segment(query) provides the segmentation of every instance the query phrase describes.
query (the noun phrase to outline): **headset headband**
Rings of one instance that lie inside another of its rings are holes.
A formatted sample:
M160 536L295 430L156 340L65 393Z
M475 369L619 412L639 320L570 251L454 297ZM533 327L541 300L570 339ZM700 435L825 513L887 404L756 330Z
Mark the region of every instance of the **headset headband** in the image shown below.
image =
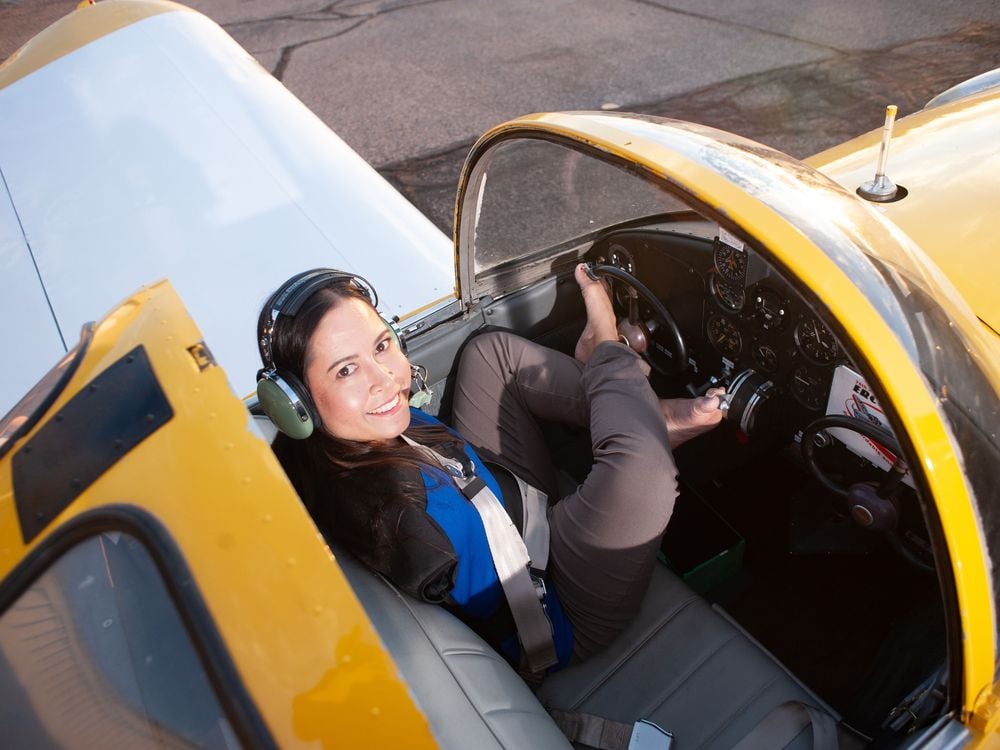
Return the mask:
M378 304L378 297L373 286L365 278L355 274L334 269L319 268L299 273L289 279L271 295L261 312L258 329L258 345L264 371L275 369L272 347L274 328L280 316L295 316L313 293L330 284L343 280L349 281L376 309Z
M296 275L289 279L268 299L258 319L258 341L263 367L258 373L257 395L261 409L281 432L294 439L307 439L321 423L321 417L302 378L294 373L282 370L274 360L272 348L275 326L280 316L291 317L297 314L308 299L319 289L344 280L375 308L379 299L372 285L364 278L351 273L330 269L314 269ZM405 353L405 345L394 325L382 318L397 345Z

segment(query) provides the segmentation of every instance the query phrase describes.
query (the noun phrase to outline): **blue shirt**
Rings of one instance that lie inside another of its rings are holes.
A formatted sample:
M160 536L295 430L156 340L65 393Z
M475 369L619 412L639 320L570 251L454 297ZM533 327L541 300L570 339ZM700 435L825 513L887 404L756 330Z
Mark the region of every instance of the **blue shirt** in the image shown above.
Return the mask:
M427 498L427 512L442 529L451 543L458 560L454 586L450 593L453 600L463 611L478 619L488 619L496 613L503 601L504 593L496 572L483 524L478 512L443 469L432 466L422 472ZM552 626L559 668L568 664L572 654L573 640L572 627L561 606L557 592L551 582L547 581L546 609ZM463 450L472 462L476 475L482 479L503 505L503 498L499 484L467 442ZM516 666L519 660L519 651L516 636L501 644L504 655ZM434 418L411 407L411 425L442 425Z

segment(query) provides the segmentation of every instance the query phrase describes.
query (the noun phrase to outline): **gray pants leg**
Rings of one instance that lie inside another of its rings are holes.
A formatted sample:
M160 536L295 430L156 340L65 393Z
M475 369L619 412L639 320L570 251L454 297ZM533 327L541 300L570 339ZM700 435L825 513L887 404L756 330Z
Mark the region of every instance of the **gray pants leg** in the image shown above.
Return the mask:
M662 413L643 372L640 358L622 344L608 342L598 345L586 366L567 356L511 334L491 333L474 338L465 349L459 366L454 403L454 427L471 442L501 456L510 468L555 499L556 481L547 448L536 418L591 428L594 468L577 489L554 505L550 518L550 574L574 629L574 658L586 658L609 644L634 617L647 588L662 534L670 517L676 495L676 473Z

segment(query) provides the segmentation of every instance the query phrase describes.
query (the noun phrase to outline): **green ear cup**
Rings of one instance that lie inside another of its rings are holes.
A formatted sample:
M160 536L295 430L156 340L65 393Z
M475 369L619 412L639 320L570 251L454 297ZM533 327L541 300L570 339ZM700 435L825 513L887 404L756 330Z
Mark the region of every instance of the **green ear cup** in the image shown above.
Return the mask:
M314 421L308 410L294 391L278 376L272 376L261 379L257 385L258 400L264 412L279 430L293 439L307 439L314 431Z

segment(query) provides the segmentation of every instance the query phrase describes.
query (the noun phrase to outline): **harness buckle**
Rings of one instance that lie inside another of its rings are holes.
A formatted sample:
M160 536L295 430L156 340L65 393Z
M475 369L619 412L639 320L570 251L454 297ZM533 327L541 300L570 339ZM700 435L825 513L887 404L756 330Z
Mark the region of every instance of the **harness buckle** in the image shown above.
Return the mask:
M475 468L471 459L466 458L465 460L449 459L442 464L443 468L454 478L462 480L469 480L476 476Z
M544 605L547 595L547 587L543 578L531 572L530 576L537 596L539 600Z
M670 750L673 742L673 735L652 722L642 719L634 723L627 750Z
M456 462L448 462L445 466L446 471L453 477L457 479L467 479L469 478L461 465Z

